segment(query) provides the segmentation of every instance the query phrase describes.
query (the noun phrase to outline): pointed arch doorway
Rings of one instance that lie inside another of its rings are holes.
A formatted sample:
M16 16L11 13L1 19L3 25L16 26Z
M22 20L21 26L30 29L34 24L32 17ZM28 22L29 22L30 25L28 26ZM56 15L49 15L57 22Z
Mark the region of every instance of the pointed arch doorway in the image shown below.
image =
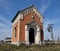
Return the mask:
M25 38L26 44L41 44L40 32L40 28L39 24L35 21L33 21L25 25Z
M35 29L31 28L29 30L29 42L30 44L35 43L35 39L34 30Z

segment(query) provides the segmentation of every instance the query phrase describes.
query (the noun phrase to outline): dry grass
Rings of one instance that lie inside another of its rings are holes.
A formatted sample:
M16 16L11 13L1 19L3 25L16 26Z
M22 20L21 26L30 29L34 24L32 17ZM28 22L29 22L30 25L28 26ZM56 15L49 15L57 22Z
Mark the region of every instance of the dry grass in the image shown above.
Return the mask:
M46 45L42 46L36 45L30 46L22 45L18 46L5 44L1 45L3 44L0 44L0 51L60 51L60 45Z

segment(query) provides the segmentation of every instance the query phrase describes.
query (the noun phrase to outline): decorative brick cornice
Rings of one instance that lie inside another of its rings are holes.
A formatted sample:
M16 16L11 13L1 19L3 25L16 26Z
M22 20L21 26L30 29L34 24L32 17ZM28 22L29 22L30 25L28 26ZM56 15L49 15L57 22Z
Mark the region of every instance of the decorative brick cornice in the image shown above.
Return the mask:
M33 5L31 6L30 6L22 10L18 11L14 18L13 18L11 22L13 23L16 18L20 15L20 17L18 18L23 19L23 17L31 12L33 12L37 15L36 16L40 18L40 17L43 18L42 14L38 11L34 5Z

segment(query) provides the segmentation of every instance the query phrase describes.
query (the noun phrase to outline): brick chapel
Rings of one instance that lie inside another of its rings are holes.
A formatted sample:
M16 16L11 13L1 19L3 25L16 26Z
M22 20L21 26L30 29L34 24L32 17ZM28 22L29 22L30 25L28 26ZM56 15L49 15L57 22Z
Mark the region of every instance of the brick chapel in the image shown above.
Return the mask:
M19 45L22 43L27 44L25 45L36 44L40 44L41 45L43 43L44 39L43 26L43 16L42 15L37 8L33 5L32 5L28 7L17 12L17 13L13 19L12 20L12 44Z

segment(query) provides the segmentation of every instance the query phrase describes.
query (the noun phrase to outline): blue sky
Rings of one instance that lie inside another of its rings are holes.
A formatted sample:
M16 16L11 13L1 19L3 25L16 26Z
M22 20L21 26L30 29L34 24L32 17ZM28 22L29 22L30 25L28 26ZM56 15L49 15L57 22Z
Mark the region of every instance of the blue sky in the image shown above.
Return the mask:
M54 39L57 39L59 35L60 38L60 0L0 0L0 40L5 38L6 37L11 37L12 32L11 34L12 28L12 26L11 21L13 17L14 17L18 10L20 10L29 6L33 4L39 9L39 13L40 11L45 18L44 19L44 39L51 39L51 35L50 34L47 30L48 29L46 29L48 24L50 23L53 24L53 27Z

